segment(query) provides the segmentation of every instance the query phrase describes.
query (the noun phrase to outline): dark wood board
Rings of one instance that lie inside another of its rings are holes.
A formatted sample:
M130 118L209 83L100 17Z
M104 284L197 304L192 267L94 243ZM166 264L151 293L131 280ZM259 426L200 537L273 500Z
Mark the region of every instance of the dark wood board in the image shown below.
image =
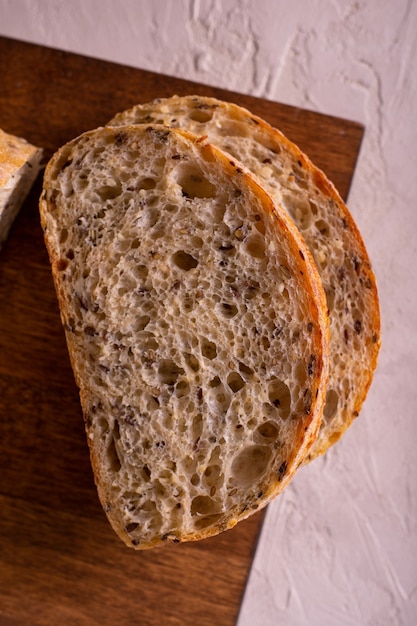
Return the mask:
M142 552L127 549L112 531L99 504L93 480L77 392L69 362L36 205L42 184L39 176L18 217L0 256L0 626L138 625L227 626L235 624L263 517L262 511L220 536L201 542ZM47 158L62 144L85 130L105 124L115 113L136 103L173 94L204 94L235 101L267 119L300 145L334 182L343 196L347 196L364 129L356 123L163 75L0 37L0 127L43 147Z

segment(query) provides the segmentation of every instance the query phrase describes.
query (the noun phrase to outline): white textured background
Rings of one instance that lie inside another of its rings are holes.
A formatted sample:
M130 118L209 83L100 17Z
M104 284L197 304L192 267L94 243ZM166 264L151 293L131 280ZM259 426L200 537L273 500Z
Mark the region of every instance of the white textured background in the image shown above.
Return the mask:
M375 380L362 414L340 443L325 456L299 472L292 484L269 508L239 620L239 626L414 626L417 622L417 216L417 1L405 0L72 0L0 0L0 34L174 75L359 121L365 124L366 132L348 204L362 231L370 253L379 284L383 321L383 348Z

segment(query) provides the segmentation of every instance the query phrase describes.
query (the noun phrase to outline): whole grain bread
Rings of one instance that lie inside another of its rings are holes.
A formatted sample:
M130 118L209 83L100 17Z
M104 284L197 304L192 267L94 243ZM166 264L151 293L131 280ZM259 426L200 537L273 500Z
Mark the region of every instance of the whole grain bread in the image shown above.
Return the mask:
M186 132L153 124L119 128L101 128L85 133L60 149L46 167L40 212L73 369L80 394L93 467L100 500L112 526L126 544L142 550L168 542L192 541L220 533L264 506L288 484L313 443L320 424L327 376L328 322L325 297L317 271L305 244L290 220L241 164L204 140Z
M380 317L376 282L362 237L350 213L333 185L296 145L288 140L281 132L247 110L236 105L211 98L194 96L174 97L139 105L119 114L111 120L110 125L156 122L175 127L180 127L202 136L207 136L210 141L240 160L255 173L275 202L285 208L301 232L316 262L326 293L331 325L330 350L330 374L323 420L319 436L308 457L308 461L323 453L340 438L358 414L365 399L373 377L380 346Z
M0 249L9 233L11 227L21 207L41 168L42 150L22 138L7 133L0 129Z

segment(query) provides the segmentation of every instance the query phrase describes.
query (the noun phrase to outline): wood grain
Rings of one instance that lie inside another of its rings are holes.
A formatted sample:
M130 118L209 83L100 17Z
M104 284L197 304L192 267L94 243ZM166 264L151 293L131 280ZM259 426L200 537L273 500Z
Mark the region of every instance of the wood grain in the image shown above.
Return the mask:
M193 544L174 546L148 552L135 552L125 547L112 531L99 504L92 475L77 392L69 362L38 216L39 179L30 193L0 255L0 626L135 625L227 626L235 624L263 517L262 511L221 536ZM173 94L204 94L235 101L267 119L300 145L327 174L346 198L364 130L359 124L154 73L131 68L0 37L0 127L44 147L47 159L62 144L85 130L104 124L117 112L136 103Z

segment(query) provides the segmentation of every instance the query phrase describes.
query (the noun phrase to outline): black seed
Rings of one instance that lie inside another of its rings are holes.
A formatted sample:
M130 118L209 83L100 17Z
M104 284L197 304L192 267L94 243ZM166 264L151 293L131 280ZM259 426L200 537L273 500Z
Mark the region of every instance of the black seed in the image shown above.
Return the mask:
M315 355L311 354L310 359L308 365L308 375L310 376L313 374L314 370L315 363L316 359Z
M137 528L139 524L134 522L132 522L125 527L125 531L128 533L132 532L137 529Z
M283 461L280 466L278 470L278 479L280 482L283 478L286 472L287 468L287 462L285 461Z
M115 143L116 145L120 145L126 141L127 137L126 133L122 132L119 132L115 137Z

